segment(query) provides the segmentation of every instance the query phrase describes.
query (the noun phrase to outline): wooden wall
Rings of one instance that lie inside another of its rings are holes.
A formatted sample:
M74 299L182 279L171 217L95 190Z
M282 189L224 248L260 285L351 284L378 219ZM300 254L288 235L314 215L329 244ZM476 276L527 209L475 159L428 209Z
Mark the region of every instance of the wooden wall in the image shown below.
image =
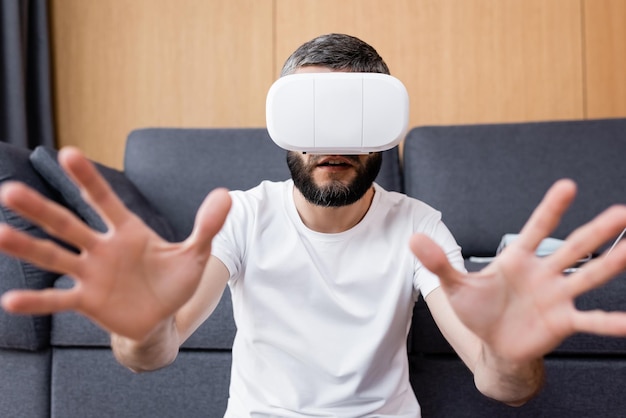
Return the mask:
M372 44L386 60L393 74L406 84L411 98L411 125L528 121L626 116L626 0L327 0L51 0L56 125L58 145L79 145L92 159L121 168L125 138L131 129L148 126L225 127L264 126L264 97L288 55L303 42L322 33L339 32L355 35Z

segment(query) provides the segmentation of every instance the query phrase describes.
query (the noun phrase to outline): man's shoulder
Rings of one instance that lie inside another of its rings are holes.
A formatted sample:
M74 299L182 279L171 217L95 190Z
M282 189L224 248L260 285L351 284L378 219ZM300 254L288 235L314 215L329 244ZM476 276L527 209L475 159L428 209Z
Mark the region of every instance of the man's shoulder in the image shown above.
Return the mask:
M239 212L242 216L245 212L249 216L251 215L256 217L260 214L271 214L284 207L289 198L290 191L292 186L291 180L283 181L263 181L256 186L246 190L235 190L230 192L232 200L232 205L231 212Z
M245 190L234 190L230 192L232 196L237 196L243 198L257 198L263 196L268 196L278 197L278 193L282 192L284 190L289 187L292 182L291 180L277 181L264 180L257 185L249 189Z
M385 190L382 186L375 184L376 189L376 193L380 193L381 199L380 199L383 204L393 207L401 207L410 210L417 210L423 212L429 212L438 213L439 211L431 206L427 203L417 198L409 196L403 193Z

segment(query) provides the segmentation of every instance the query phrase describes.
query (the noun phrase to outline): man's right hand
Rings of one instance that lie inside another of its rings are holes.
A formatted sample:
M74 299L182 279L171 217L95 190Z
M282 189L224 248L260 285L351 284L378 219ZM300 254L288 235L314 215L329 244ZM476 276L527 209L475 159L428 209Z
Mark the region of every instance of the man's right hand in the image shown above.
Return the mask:
M91 229L66 208L43 197L26 186L15 182L5 183L0 190L0 199L2 204L40 226L50 234L78 249L78 254L47 240L37 239L0 223L0 251L27 261L44 269L71 276L76 281L72 289L12 290L2 295L1 304L6 311L24 314L50 314L62 311L73 310L89 318L111 333L138 341L144 339L191 298L199 284L210 253L212 239L222 226L230 208L231 201L227 191L222 189L214 190L204 201L197 214L194 228L189 238L180 243L169 243L161 238L126 208L92 164L76 148L65 148L59 152L59 162L80 188L84 197L100 215L106 224L109 231L101 233Z

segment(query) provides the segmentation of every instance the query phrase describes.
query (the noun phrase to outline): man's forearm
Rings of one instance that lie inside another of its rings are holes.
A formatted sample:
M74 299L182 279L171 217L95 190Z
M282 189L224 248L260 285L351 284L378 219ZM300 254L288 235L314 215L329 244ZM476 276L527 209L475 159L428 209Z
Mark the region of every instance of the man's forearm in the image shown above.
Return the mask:
M179 347L179 339L174 319L173 318L164 322L160 325L147 337L142 341L136 341L114 334L111 335L111 346L115 357L119 363L136 372L142 372L155 370L166 366L172 363L175 359L177 355Z
M517 363L504 360L491 353L483 347L481 357L477 363L474 372L474 378L477 389L486 396L513 406L520 406L535 396L543 386L545 374L543 359L537 359L526 362Z

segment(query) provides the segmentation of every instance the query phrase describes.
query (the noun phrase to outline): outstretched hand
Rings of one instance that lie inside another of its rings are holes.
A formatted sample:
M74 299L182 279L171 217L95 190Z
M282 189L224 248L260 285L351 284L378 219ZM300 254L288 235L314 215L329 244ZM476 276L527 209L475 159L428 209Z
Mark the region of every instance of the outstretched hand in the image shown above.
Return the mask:
M104 234L91 229L67 209L47 199L20 183L5 183L0 190L1 203L38 225L52 235L79 250L78 254L47 240L41 240L12 229L5 224L0 224L0 251L32 263L42 268L71 276L76 281L72 289L12 290L1 296L2 307L9 312L28 314L48 314L68 310L73 310L88 317L110 332L136 340L146 337L155 326L176 312L195 292L210 254L211 241L222 226L230 207L230 198L226 190L216 190L210 194L199 209L193 231L188 239L180 243L169 243L161 238L125 207L96 169L77 149L67 148L59 151L59 162L80 188L84 197L102 217L108 229Z
M595 258L573 273L566 276L563 271L620 233L626 226L626 207L620 206L611 207L591 221L574 231L556 252L546 257L537 257L535 252L541 241L554 230L575 196L576 186L571 180L561 180L553 185L535 210L515 241L511 244L489 265L480 272L465 274L454 269L438 246L426 236L418 234L412 237L410 247L423 265L440 277L443 289L459 319L495 353L510 360L523 362L539 358L556 348L565 338L577 332L584 332L612 336L626 336L626 312L580 311L574 306L576 297L607 282L626 268L626 244L616 246L610 254Z

